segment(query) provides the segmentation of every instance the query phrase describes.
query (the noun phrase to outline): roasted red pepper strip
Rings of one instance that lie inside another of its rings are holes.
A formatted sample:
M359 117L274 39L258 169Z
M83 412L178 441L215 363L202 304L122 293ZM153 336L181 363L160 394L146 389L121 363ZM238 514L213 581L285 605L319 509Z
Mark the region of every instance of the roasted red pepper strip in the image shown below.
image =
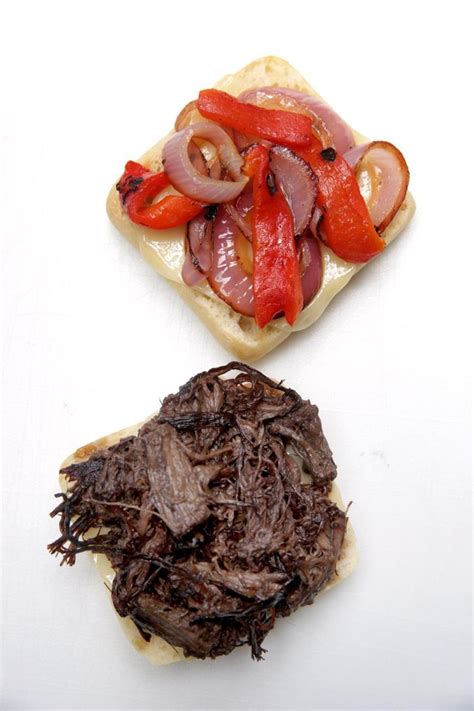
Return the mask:
M225 92L214 89L200 91L197 107L200 113L205 117L235 129L242 133L254 136L287 146L310 146L312 138L312 119L306 115L275 109L267 109L240 101Z
M298 151L299 155L310 164L317 177L318 187L316 203L323 213L321 225L325 241L335 254L345 260L354 263L362 263L370 260L384 249L385 243L375 230L366 205L353 172L343 157L332 148L323 149L319 139L314 137L312 147Z
M295 242L293 216L285 197L274 181L274 177L269 168L269 150L260 145L252 149L246 157L245 172L253 179L253 193L254 205L252 221L253 267L253 280L255 307L255 317L258 327L262 328L278 314L283 313L290 326L294 323L303 306L303 297L299 264Z
M125 167L125 171L117 185L117 189L120 194L122 203L127 211L129 218L135 223L155 229L167 229L184 224L198 215L203 210L203 205L185 196L179 195L168 195L156 203L152 204L152 200L165 188L170 184L168 177L164 172L153 173L140 164L130 160Z

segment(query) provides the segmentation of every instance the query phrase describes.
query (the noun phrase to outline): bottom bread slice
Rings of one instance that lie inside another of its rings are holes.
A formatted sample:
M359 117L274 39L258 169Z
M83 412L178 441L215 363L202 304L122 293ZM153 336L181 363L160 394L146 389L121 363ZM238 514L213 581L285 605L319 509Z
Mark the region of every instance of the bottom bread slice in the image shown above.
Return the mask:
M193 659L189 657L185 658L181 649L174 647L160 637L153 635L149 641L145 640L134 623L130 618L124 618L115 613L127 638L136 650L141 654L151 663L158 666ZM98 451L106 449L117 443L123 438L136 435L143 424L154 415L135 425L125 428L96 440L78 449L62 463L61 470L69 466L86 460ZM335 573L322 591L328 590L349 576L353 571L357 562L357 551L354 531L349 520ZM106 556L102 554L91 554L97 569L106 586L110 589L112 585L115 573ZM338 487L333 483L329 498L336 503L340 510L345 510ZM59 480L62 492L66 492L68 488L68 482L64 474L60 474Z

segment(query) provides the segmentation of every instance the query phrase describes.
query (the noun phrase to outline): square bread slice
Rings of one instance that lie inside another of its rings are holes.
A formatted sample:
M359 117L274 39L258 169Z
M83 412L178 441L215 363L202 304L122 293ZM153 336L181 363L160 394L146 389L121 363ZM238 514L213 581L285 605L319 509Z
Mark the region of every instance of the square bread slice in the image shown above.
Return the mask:
M182 650L174 647L160 637L153 635L149 642L144 639L131 619L121 617L115 613L127 638L136 650L144 656L150 663L160 666L179 661L188 661L193 658L185 658ZM79 463L88 459L95 453L110 447L127 437L136 435L143 424L157 413L153 413L149 418L133 426L125 428L114 433L103 437L78 449L61 464L61 470L73 464ZM357 563L357 552L355 536L351 523L348 521L345 535L335 573L325 586L322 592L328 590L344 580L352 573ZM115 573L108 560L104 554L90 554L107 589L111 590ZM343 503L337 486L333 483L329 498L335 502L340 510L344 511L346 507ZM61 490L65 493L68 489L68 481L63 473L59 477ZM91 530L89 535L95 535L96 531Z
M364 265L349 263L339 258L330 250L322 244L323 270L323 279L321 287L311 303L302 311L293 328L282 318L276 319L262 329L258 328L254 319L235 312L213 292L207 283L190 289L181 279L181 269L184 258L184 227L161 231L157 231L132 223L121 205L115 185L111 188L107 201L107 212L113 224L128 240L138 248L143 256L159 274L166 278L178 293L190 306L224 347L242 360L249 362L257 360L272 350L293 332L307 328L319 318L329 303ZM284 60L276 57L265 57L251 63L236 73L224 76L214 87L236 96L245 90L265 86L282 86L305 92L315 96L319 96L299 73ZM409 191L399 210L383 234L386 244L390 243L407 225L415 212L415 203ZM139 162L154 171L162 170L161 154L163 146L171 134L168 134L140 158ZM353 131L357 145L369 140L357 132Z

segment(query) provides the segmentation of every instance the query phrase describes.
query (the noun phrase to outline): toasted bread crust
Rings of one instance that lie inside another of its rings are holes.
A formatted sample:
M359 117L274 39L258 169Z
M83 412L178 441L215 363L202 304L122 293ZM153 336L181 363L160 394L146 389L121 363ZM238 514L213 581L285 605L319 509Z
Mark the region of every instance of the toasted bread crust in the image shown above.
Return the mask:
M145 641L130 618L123 618L117 615L118 619L127 638L138 652L144 655L149 662L159 666L186 660L181 650L174 647L160 637L152 636L149 642ZM146 420L103 437L81 447L63 461L61 470L68 466L85 460L91 457L94 453L112 446L124 438L137 434L144 422L150 418ZM349 576L353 571L357 563L357 554L355 536L351 523L348 522L345 536L335 574L323 589L328 590ZM114 577L114 572L106 556L102 554L92 554L93 559L98 571L109 589ZM342 502L338 488L334 483L329 497L338 505L341 510L345 508ZM64 475L60 474L59 479L61 488L64 493L68 489L68 483Z

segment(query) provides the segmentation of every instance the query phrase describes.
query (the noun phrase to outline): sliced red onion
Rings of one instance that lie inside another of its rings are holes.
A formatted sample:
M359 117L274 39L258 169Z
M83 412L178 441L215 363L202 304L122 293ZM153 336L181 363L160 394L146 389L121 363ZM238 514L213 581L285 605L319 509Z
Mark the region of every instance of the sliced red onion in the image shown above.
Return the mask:
M249 179L241 174L241 168L244 162L233 142L225 131L216 124L209 122L201 122L187 127L174 134L165 145L163 151L163 165L172 185L183 194L195 200L207 203L219 203L233 201L241 191ZM234 182L221 180L201 175L197 169L193 166L188 153L188 145L193 137L201 138L212 142L216 148L220 161Z
M318 226L323 213L321 209L316 205L315 205L311 219L308 227L314 237L318 238Z
M192 164L198 171L202 175L208 175L209 172L206 161L201 151L195 142L191 140L188 146L188 153L190 160Z
M191 252L196 258L202 273L207 274L211 266L212 256L212 243L213 219L209 219L206 215L206 210L188 223L187 228L186 238Z
M197 102L195 100L188 103L181 111L175 121L175 130L179 131L191 124L191 115L195 112L195 118L200 117L200 115L197 109ZM222 172L220 161L217 154L212 160L207 160L208 174L211 178L220 179ZM191 141L189 152L191 160L194 164L193 156L195 156L195 151L192 149L193 143L198 149L206 162L206 157L194 141ZM226 132L235 144L235 138L233 129L224 126L220 127ZM204 170L200 170L200 168L197 164L196 166L201 174L205 174Z
M221 163L217 154L214 159L209 165L209 176L216 180L220 180L222 176L222 168Z
M253 194L252 185L248 184L238 197L235 203L236 208L241 216L248 219L249 214L253 208L254 204L253 199Z
M279 95L287 97L294 100L313 115L318 120L317 127L324 147L326 147L327 131L332 139L331 145L340 153L344 153L352 148L355 143L351 129L329 105L313 96L285 87L262 87L257 89L244 92L239 98L245 101L262 104L265 100L273 99ZM287 110L292 110L289 105Z
M277 182L282 189L293 213L295 234L301 235L308 225L314 208L317 190L316 177L311 168L305 161L288 148L281 146L274 146L270 152L270 166L276 178Z
M298 240L297 249L300 261L301 277L301 281L303 293L303 302L304 306L310 303L320 288L322 281L323 269L321 253L319 242L307 230L300 240Z
M188 223L186 229L186 250L185 259L181 274L184 282L189 286L193 286L203 281L210 269L212 258L212 242L213 220L206 217L206 210Z
M247 240L252 241L252 230L251 225L247 223L237 210L235 206L231 203L225 204L225 208L229 215L236 224L241 233L245 236Z
M409 181L409 170L403 155L393 144L383 141L375 141L357 146L343 155L345 159L356 173L374 225L379 232L383 231L391 221L400 207L405 197ZM362 184L364 165L373 169L374 173L369 181L371 187L367 192Z
M197 109L197 104L196 100L194 100L185 105L178 115L175 121L175 130L178 131L185 127L189 124L189 117L191 113Z
M253 208L253 194L251 185L247 185L238 197L234 204L226 204L226 208L229 214L237 225L242 234L251 242L252 240L252 226L249 218L251 211Z
M220 160L217 154L211 160L207 161L202 151L196 143L192 139L189 144L188 152L191 162L201 175L209 176L217 180L221 179L222 171Z
M237 226L225 209L221 207L218 212L215 221L213 235L213 251L211 268L208 275L208 281L213 291L235 311L247 316L254 316L254 298L252 276L244 268L237 254L236 241L240 233Z
M186 250L182 269L181 276L185 284L191 287L195 286L203 282L207 278L206 275L201 272L193 262L193 256L189 250Z
M327 104L316 97L299 92L294 92L291 95L322 120L332 136L335 150L340 153L344 153L352 148L355 144L354 137L352 131L345 121Z

